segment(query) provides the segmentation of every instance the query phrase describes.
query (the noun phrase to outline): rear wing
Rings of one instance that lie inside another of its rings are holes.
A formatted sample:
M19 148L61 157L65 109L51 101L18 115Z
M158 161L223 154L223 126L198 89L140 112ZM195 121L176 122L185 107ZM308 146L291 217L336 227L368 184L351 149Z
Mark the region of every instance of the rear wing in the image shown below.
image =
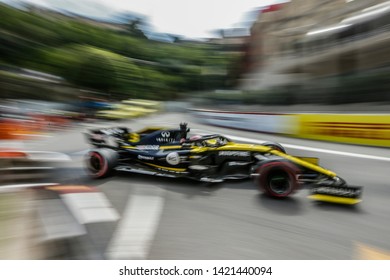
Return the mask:
M110 145L109 140L110 137L122 139L127 135L129 134L129 129L125 127L114 127L116 128L96 129L91 129L84 133L84 134L86 138L87 142L95 146L117 146L115 145ZM113 144L115 143L110 143Z

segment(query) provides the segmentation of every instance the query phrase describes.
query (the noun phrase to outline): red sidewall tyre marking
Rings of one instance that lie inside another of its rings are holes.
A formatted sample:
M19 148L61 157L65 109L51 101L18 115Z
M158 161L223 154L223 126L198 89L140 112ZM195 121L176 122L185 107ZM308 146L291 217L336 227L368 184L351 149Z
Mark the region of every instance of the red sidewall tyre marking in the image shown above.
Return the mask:
M288 196L293 193L299 188L299 184L296 178L297 173L300 172L298 168L291 164L286 162L272 162L263 165L256 169L256 172L260 174L260 175L257 181L259 189L271 196L280 198ZM285 172L288 176L289 180L290 187L291 186L290 190L284 193L280 194L273 191L271 189L269 186L268 175L269 177L270 172L275 171L279 171L277 170Z
M101 154L97 152L93 152L90 154L90 158L95 157L98 159L101 167L99 171L95 173L93 173L94 176L98 178L104 176L106 173L108 169L108 164L107 162Z

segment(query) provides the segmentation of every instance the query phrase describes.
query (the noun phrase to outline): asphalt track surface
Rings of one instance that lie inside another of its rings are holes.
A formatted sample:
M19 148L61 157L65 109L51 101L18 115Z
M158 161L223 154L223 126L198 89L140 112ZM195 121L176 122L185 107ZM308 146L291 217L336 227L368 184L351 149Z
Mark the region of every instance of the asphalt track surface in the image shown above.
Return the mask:
M121 218L115 222L92 223L87 225L88 235L76 241L77 253L71 258L92 259L181 259L185 260L194 259L207 260L220 259L261 260L319 260L390 259L390 185L389 181L390 161L390 149L357 146L289 138L203 125L190 115L183 113L166 113L119 123L135 130L148 126L160 126L177 127L182 120L188 122L192 133L197 134L212 132L237 137L241 141L276 141L286 145L288 153L301 156L314 156L320 158L320 165L336 172L351 185L364 186L363 202L355 206L347 206L313 202L307 198L308 190L303 190L288 199L278 200L269 198L261 194L251 180L229 181L213 185L182 179L163 178L137 174L119 173L114 177L101 180L90 180L83 169L83 156L89 147L81 133L89 127L110 127L118 124L111 122L84 124L66 131L57 132L43 140L26 143L27 148L65 152L73 159L67 169L61 173L61 182L96 186L108 199Z

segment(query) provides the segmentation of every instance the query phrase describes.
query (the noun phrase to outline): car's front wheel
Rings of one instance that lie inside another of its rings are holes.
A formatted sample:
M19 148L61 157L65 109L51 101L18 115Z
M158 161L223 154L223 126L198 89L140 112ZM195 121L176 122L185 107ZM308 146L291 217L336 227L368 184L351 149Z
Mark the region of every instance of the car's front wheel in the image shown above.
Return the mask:
M257 177L257 183L260 190L266 194L272 197L281 198L286 197L292 194L299 188L299 184L297 179L297 175L299 172L298 168L292 164L288 162L270 162L262 165L256 169Z
M87 155L86 160L87 171L89 175L93 178L97 179L106 177L110 175L116 165L117 161L118 155L115 151L108 149L95 149L90 151Z
M265 142L261 144L261 145L269 147L273 149L281 152L286 153L286 151L284 147L280 144L275 142Z

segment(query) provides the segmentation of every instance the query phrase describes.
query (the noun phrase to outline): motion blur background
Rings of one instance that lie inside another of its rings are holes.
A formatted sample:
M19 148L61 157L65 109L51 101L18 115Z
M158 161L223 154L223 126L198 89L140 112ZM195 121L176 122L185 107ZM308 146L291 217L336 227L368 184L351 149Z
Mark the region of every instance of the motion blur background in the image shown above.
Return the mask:
M77 5L70 9L72 1L62 1L70 5L42 5L51 1L22 1L2 0L0 6L0 147L3 150L32 148L42 139L93 123L111 120L130 121L144 117L147 113L162 114L175 111L185 114L187 108L289 113L294 112L364 112L388 114L390 107L390 1L368 0L320 0L258 1L253 9L247 11L236 24L226 28L215 28L203 36L189 37L184 34L164 33L150 23L148 17L140 13L120 10L108 17L100 1L87 1L88 9L101 12L91 16ZM45 253L32 254L15 253L13 248L28 248L30 237L19 239L20 225L15 225L14 220L23 221L26 201L31 201L31 193L6 191L0 194L0 227L11 229L0 233L0 247L9 248L0 250L0 258L46 258ZM69 135L68 142L50 148L52 152L77 151ZM344 254L329 255L287 255L287 258L347 258ZM31 178L17 174L1 181L4 185L21 181L30 183ZM9 168L9 157L20 157L20 154L2 154L2 167ZM152 258L181 258L181 255L162 256L156 247ZM206 5L205 9L215 9L214 14L223 14L225 9ZM268 258L269 255L244 255L236 258ZM218 255L203 255L199 253L194 258L222 258ZM99 256L82 255L82 258L104 258ZM389 128L385 127L387 137L381 140L389 141ZM198 13L199 24L205 15ZM82 235L83 229L73 229ZM41 149L50 147L37 144ZM275 259L283 256L270 255ZM14 247L11 240L17 240ZM389 125L381 120L381 125ZM52 166L51 160L46 161Z
M183 35L157 33L148 22L148 17L129 12L117 13L109 19L83 16L62 7L54 10L20 1L5 1L13 6L1 4L1 98L22 98L48 100L75 103L85 96L104 99L110 101L134 98L165 100L194 97L228 99L239 103L285 105L308 103L313 104L337 104L363 102L388 102L390 98L388 77L389 65L389 3L385 1L306 1L297 0L289 2L262 7L249 11L242 17L242 21L229 29L210 30L209 38L189 38ZM215 93L219 90L238 90L228 95L224 92ZM214 13L224 13L223 8ZM198 21L203 21L200 13Z

